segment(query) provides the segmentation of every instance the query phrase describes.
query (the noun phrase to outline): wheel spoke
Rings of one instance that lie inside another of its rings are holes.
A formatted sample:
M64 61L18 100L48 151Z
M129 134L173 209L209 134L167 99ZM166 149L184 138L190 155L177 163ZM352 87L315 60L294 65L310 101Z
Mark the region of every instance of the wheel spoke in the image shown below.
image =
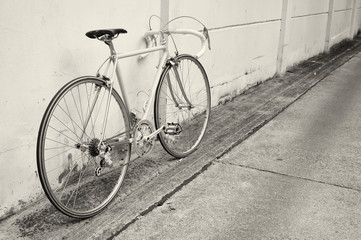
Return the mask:
M77 165L74 164L71 169L66 176L66 180L64 184L63 183L63 188L59 198L61 200L64 193L65 189L67 185L71 175L72 175L73 171Z
M63 155L70 150L74 148L72 147L70 147L68 148L62 152L50 157L44 160L47 161L48 161L57 157L61 155ZM48 171L50 172L53 170Z
M95 134L94 131L95 131L95 127L94 127L99 115L101 106L103 105L104 98L106 94L105 95L106 91L105 90L101 100L99 105L100 105L98 108L98 110L96 114L94 122L92 127L92 131L91 134Z
M66 102L65 98L62 100L64 100L67 110L66 112L60 104L57 106L62 110L64 114L68 116L70 120L73 127L75 133L76 133L75 126L79 129L82 133L83 131L82 127L79 126L76 121L75 122L71 116L69 109ZM79 141L80 143L81 141L81 137L77 134L75 134L77 137ZM88 135L87 137L89 137Z
M50 128L62 135L71 140L75 143L78 143L78 141L73 139L73 138L70 137L63 133L63 132L56 129L50 125L49 124L49 128Z
M53 141L51 142L57 143L64 146L72 148L76 149L75 148L75 146L72 146L65 143L60 142L56 140L50 138L46 138L46 140Z

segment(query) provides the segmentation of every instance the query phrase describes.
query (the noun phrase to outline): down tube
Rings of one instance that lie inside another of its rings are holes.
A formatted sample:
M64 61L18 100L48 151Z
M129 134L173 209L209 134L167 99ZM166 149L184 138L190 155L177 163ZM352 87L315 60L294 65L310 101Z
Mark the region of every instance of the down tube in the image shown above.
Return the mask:
M148 119L148 121L151 113L151 108L154 107L154 103L155 95L163 69L163 65L164 67L168 56L167 52L164 52L161 59L159 63L159 65L155 78L153 82L151 93L151 96L147 105L144 116L143 115L143 120Z

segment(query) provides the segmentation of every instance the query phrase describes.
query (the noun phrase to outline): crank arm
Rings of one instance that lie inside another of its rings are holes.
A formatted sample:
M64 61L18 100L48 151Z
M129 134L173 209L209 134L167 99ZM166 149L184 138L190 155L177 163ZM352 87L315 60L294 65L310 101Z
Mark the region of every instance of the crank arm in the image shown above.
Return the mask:
M148 136L144 136L143 140L144 138L147 142L148 141L156 136L162 131L164 131L165 127L163 124L161 127L149 135Z

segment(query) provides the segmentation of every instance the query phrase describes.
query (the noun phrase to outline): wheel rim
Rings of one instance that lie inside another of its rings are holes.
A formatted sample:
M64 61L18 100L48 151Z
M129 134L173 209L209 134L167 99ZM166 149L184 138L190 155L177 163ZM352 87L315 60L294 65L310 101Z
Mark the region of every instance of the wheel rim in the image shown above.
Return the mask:
M155 111L156 117L156 124L157 128L164 125L167 131L160 133L160 140L165 149L172 155L179 158L184 157L195 151L202 139L207 126L210 112L210 93L208 79L206 74L202 66L197 60L190 56L182 55L176 61L176 65L166 69L162 76L162 79L157 91ZM183 90L179 85L177 79L177 74L183 87ZM178 69L178 74L174 71Z
M103 122L106 110L107 97L109 92L104 82L98 79L81 79L72 82L59 91L50 104L45 114L39 131L38 148L38 166L40 178L45 192L51 202L61 211L69 216L83 218L92 216L102 210L114 197L123 181L129 158L130 149L129 140L129 124L124 106L118 94L113 90L110 100L108 120L108 126L103 133ZM103 165L100 176L96 176L95 172L99 169L100 165ZM120 142L113 141L120 138L124 140ZM105 139L99 146L99 139Z

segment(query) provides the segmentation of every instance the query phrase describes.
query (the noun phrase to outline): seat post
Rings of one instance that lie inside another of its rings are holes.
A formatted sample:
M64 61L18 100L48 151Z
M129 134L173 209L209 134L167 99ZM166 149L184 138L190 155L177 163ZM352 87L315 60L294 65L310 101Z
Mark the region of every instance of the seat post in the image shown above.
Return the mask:
M113 44L112 40L105 40L105 42L104 40L105 44L109 46L111 56L115 56L116 55L116 51Z

